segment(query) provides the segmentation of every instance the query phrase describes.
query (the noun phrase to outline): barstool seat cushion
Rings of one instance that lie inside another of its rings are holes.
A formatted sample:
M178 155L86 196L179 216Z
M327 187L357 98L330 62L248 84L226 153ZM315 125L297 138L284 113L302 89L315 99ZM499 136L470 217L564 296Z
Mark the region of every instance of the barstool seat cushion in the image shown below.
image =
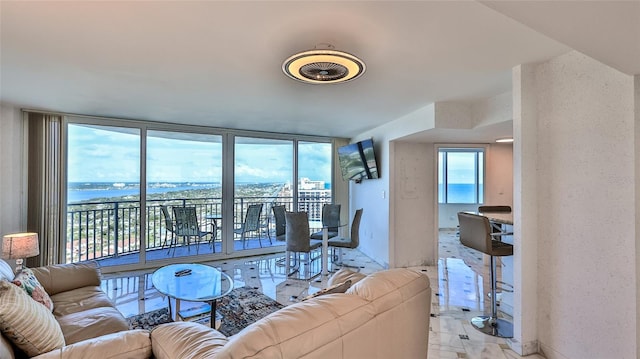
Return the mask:
M513 245L508 243L502 242L503 241L492 240L492 246L491 250L487 253L488 255L497 256L509 256L513 255Z

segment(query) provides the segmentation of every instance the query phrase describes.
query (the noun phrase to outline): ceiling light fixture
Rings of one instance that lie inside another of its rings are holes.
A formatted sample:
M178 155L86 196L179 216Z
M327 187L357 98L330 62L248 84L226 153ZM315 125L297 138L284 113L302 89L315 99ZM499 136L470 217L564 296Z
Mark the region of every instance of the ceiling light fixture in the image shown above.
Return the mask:
M342 83L358 78L365 72L366 67L363 61L355 56L345 52L335 50L333 46L329 44L319 44L314 49L298 53L291 56L285 60L282 66L283 72L292 79L306 83L319 84Z
M502 138L500 139L496 139L496 141L494 142L501 143L510 143L514 142L514 139L512 138Z

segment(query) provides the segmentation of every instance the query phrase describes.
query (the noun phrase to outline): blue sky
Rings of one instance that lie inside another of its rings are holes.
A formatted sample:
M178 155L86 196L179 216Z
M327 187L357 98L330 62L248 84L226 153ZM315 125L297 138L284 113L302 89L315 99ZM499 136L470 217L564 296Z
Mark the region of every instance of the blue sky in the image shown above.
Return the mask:
M69 125L68 182L139 182L140 166L140 142L138 129L119 129L120 131L108 131L106 127L74 125ZM147 177L149 182L220 182L222 177L221 149L220 136L212 135L176 134L150 131L147 146ZM292 180L293 157L291 141L269 140L259 140L257 144L244 138L236 147L236 165L235 169L237 182L284 182ZM299 176L330 183L331 165L331 144L303 143L299 149Z

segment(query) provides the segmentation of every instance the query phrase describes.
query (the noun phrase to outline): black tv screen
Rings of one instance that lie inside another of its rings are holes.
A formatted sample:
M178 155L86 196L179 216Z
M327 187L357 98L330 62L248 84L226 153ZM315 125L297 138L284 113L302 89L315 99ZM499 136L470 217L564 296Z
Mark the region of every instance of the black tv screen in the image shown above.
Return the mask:
M376 159L372 140L368 139L338 148L338 157L344 180L352 180L359 182L363 179L374 179L378 178L378 172Z

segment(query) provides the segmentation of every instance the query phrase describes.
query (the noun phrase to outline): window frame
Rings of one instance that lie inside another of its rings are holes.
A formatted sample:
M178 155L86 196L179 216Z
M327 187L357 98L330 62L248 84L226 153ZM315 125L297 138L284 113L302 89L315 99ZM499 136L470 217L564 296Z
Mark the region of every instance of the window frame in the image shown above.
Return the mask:
M163 131L199 135L219 135L222 139L222 197L227 199L225 203L232 203L234 196L235 138L240 137L272 140L285 140L292 141L295 150L293 160L294 173L293 178L298 179L297 167L298 159L297 147L300 142L328 143L331 147L331 154L335 152L337 138L322 136L265 132L261 131L242 130L138 120L133 120L87 116L72 114L61 114L63 137L62 143L61 196L62 210L61 221L63 226L59 240L61 252L64 252L67 233L66 223L67 193L67 171L66 162L68 154L67 147L67 128L69 124L92 125L138 129L140 138L140 206L145 208L147 199L146 193L147 175L147 137L149 131ZM157 261L150 261L144 258L146 239L146 228L140 227L140 260L137 264L103 268L108 272L143 268L159 265ZM336 160L333 154L330 158L332 171L331 176L331 197L333 202L337 201L336 194ZM233 221L223 221L223 230L227 233L233 233ZM237 252L223 251L220 255L230 258L247 255ZM297 181L294 181L293 202L297 206L298 200ZM141 213L140 222L146 223L145 213ZM60 258L65 258L66 253L60 253Z
M436 175L437 189L437 203L440 205L446 204L463 205L479 205L484 203L486 186L486 171L488 146L484 145L439 145L437 148L437 171ZM450 202L448 191L449 184L447 175L449 167L447 153L475 153L474 186L474 202ZM479 158L479 154L482 154L482 159ZM442 183L439 181L442 177Z

